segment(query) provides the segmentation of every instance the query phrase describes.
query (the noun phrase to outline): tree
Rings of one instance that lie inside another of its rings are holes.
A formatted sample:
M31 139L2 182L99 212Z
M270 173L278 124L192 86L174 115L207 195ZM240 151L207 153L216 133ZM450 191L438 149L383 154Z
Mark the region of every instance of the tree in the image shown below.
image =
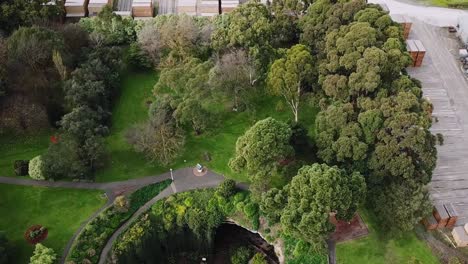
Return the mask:
M198 100L189 98L184 100L179 104L174 112L174 116L177 122L178 123L184 125L188 125L192 127L196 135L199 135L205 131L211 124L212 118L212 114L208 111L203 108Z
M236 183L234 180L230 179L225 179L217 188L216 193L222 197L227 198L228 198L235 194L236 192Z
M286 57L276 60L271 67L268 76L268 86L272 94L283 96L293 113L295 122L298 122L299 108L300 97L306 83L310 80L313 73L313 59L306 46L298 44L294 46L286 52Z
M43 172L47 177L52 179L69 178L84 178L89 172L84 159L80 155L83 148L74 138L66 135L62 135L57 143L52 143L46 152L42 155L43 167Z
M268 220L274 223L279 221L284 207L287 203L287 193L285 190L273 188L262 194L260 205L261 210L268 219Z
M45 247L41 243L37 243L39 244L36 244L34 252L30 259L30 264L52 264L56 262L57 257L53 249Z
M1 36L0 38L0 97L4 96L6 94L7 82L7 51L6 42Z
M405 180L399 183L392 183L387 186L376 187L371 191L373 199L372 204L377 217L382 225L389 231L393 231L397 233L403 231L410 231L426 216L430 214L433 206L429 198L428 188L412 180Z
M326 34L338 28L343 25L346 25L352 22L355 14L365 6L365 1L357 0L346 2L337 2L329 0L319 0L313 2L309 7L299 22L299 25L302 30L301 39L302 43L311 47L312 53L317 54L322 58L326 40L325 38Z
M223 52L230 49L243 49L247 51L248 61L251 61L260 77L265 73L271 57L274 52L271 46L273 31L271 20L271 15L265 5L256 1L250 1L241 5L233 11L227 14L217 17L214 23L215 29L211 37L212 41L212 45L215 50L219 52Z
M164 63L168 66L174 66L175 63L183 61L191 57L204 58L209 55L209 51L210 39L212 28L211 22L207 18L184 15L173 16L158 16L144 24L137 34L138 38L138 42L141 48L151 59L154 65L159 65L162 58Z
M136 39L135 26L136 22L132 19L126 18L122 18L121 16L114 13L110 5L106 5L98 15L94 17L80 19L79 24L81 26L90 34L91 41L97 46L127 44L132 42Z
M233 99L234 107L235 109L239 109L240 104L246 104L247 93L257 81L257 77L255 71L255 66L249 61L248 56L245 50L239 50L234 50L224 54L218 59L214 67L211 69L209 83L217 91L221 91L226 96Z
M245 132L245 134L238 138L234 157L229 162L229 167L235 171L240 171L246 169L251 175L261 172L269 172L274 170L278 164L278 162L293 155L293 150L289 143L292 132L288 125L270 117L263 120L259 121Z
M127 131L126 136L128 142L133 145L136 151L145 153L144 154L153 161L157 161L165 165L170 163L180 152L184 144L184 138L183 133L172 124L170 123L164 123L159 125L155 125L150 121L147 123L138 125Z
M318 156L327 163L334 164L338 163L352 166L357 165L367 157L368 145L364 142L362 129L361 128L354 118L355 114L352 104L337 104L329 106L326 110L319 113L316 119L316 142L318 149Z
M8 60L7 64L9 87L12 91L25 94L32 98L38 102L48 105L61 98L58 96L59 92L57 84L60 80L60 76L57 71L54 64L52 55L54 50L63 54L64 44L63 38L57 32L47 29L35 26L28 28L21 28L17 30L8 38L7 45L7 56ZM27 75L18 74L18 72L27 72Z
M303 240L313 243L319 241L327 236L335 228L329 221L329 213L335 212L338 219L346 220L350 220L356 211L359 204L364 200L366 185L363 176L358 172L349 173L335 166L331 167L325 164L312 164L314 165L302 167L293 179L287 189L288 197L288 201L281 215L281 222L286 231Z
M0 5L0 33L9 33L21 26L29 26L36 23L48 22L51 20L55 20L64 15L63 2L64 1L56 0L51 1L55 4L49 4L51 0L37 0L33 1L23 0L3 0Z
M103 136L107 134L108 130L107 126L102 124L104 120L106 120L108 114L101 109L97 111L92 110L87 106L82 106L74 108L70 113L63 116L60 122L61 129L71 136L77 139L79 143L84 143L86 139L95 135L99 135Z

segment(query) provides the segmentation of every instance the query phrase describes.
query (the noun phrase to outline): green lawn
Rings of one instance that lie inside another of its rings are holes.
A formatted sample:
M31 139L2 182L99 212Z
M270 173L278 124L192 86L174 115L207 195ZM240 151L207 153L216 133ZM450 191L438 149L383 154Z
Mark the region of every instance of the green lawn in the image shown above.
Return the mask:
M360 239L338 244L336 248L337 263L344 264L362 264L366 263L373 264L400 264L414 263L409 261L416 259L425 264L435 264L440 263L436 256L433 255L427 244L423 241L418 239L414 232L407 233L401 237L392 239L387 237L379 228L376 224L375 217L366 211L361 211L360 214L369 228L370 234L366 237Z
M95 211L105 203L105 199L101 198L101 191L91 190L79 190L56 188L32 187L0 184L0 230L6 231L7 236L15 248L15 254L14 263L27 263L33 251L33 246L27 243L23 237L25 230L30 226L36 224L40 224L48 228L49 232L48 237L43 244L54 249L58 255L61 255L65 245L79 227L80 223L89 217Z
M134 152L131 146L127 144L124 137L126 129L136 123L147 120L147 106L146 101L150 99L152 89L158 78L157 74L151 73L128 73L122 83L121 94L114 107L111 134L107 139L110 158L110 163L96 175L96 181L103 182L135 178L162 173L172 168L180 168L201 163L216 171L236 180L246 181L248 177L244 174L233 174L227 165L228 161L233 155L236 139L257 121L270 116L285 121L293 117L288 108L280 112L275 111L276 102L281 99L262 96L258 96L255 103L256 110L237 113L224 111L219 118L215 128L204 134L196 136L192 133L187 133L185 148L174 163L168 166L162 166L151 163L141 154ZM301 121L312 131L317 109L307 106L300 113ZM211 162L206 162L203 158L206 151L211 157ZM218 109L224 109L224 103L212 107Z
M418 0L418 2L424 3L424 4L437 6L444 7L455 7L464 9L468 8L468 0Z
M43 153L47 148L49 144L49 139L51 135L51 131L44 131L35 135L25 136L16 136L9 134L4 134L0 135L0 176L14 176L13 163L16 160L24 159L28 160L34 157Z

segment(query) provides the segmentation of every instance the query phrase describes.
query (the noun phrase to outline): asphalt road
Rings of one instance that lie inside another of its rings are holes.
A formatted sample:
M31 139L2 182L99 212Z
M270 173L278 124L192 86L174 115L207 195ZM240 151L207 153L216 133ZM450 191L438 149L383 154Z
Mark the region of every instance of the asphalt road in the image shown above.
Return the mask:
M431 7L411 4L409 3L402 2L403 0L398 1L394 0L369 0L368 3L385 3L390 10L390 14L404 14L409 16L414 17L431 25L438 26L456 26L458 22L458 17L461 15L467 15L468 12L464 10L444 8L438 7Z

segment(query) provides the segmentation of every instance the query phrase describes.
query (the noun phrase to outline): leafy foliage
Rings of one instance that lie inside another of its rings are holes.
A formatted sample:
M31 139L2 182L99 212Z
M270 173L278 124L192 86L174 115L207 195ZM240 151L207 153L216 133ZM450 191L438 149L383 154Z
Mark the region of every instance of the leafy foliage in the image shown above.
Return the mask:
M80 263L90 261L94 263L98 261L100 253L108 239L122 223L123 223L136 211L147 202L163 190L168 187L171 182L170 179L162 182L148 185L133 192L128 198L118 199L124 202L123 207L118 202L101 213L94 219L86 225L82 233L80 233L68 256L68 260ZM121 210L124 206L126 210Z
M319 241L327 236L335 228L329 221L329 214L335 211L337 219L350 220L365 197L366 185L363 176L356 172L352 173L348 173L344 170L324 164L314 164L311 166L305 166L300 169L297 176L295 176L287 187L288 196L287 197L288 201L281 215L281 223L287 232L295 236L311 243Z
M310 81L313 74L313 59L306 46L299 44L294 46L286 52L286 57L276 60L271 67L268 77L268 82L271 93L282 96L294 114L294 119L297 124L298 121L300 97L306 83Z
M37 244L36 244L34 252L30 259L30 264L54 264L57 258L56 254L53 249L49 248L46 247L39 243Z
M30 160L29 166L29 170L28 172L31 178L38 180L45 180L46 178L44 172L44 166L43 161L41 156L38 156Z

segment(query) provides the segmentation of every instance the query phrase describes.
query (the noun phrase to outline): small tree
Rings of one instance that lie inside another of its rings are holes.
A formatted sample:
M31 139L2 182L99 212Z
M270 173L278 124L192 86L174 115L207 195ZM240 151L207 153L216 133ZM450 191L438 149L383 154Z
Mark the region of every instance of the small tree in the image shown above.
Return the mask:
M314 164L311 166L305 166L300 169L297 176L294 177L288 187L288 202L281 215L281 222L286 231L304 240L312 243L319 242L335 228L329 221L329 213L334 212L338 219L350 220L356 211L358 206L364 199L366 187L364 177L358 173L349 173L337 167L330 167L325 164Z
M44 169L42 158L41 156L36 156L35 158L31 159L29 164L29 168L28 172L31 178L37 180L45 180L46 178L44 175L43 167Z
M39 243L37 244L36 244L34 252L30 259L30 264L54 264L57 258L55 253L53 249L49 248L46 247Z
M136 151L145 153L144 154L153 161L157 161L163 164L169 164L178 155L184 144L184 136L181 130L177 128L171 123L163 123L159 125L153 125L151 121L147 123L139 125L127 131L126 137L128 142L133 145Z
M295 122L298 122L299 108L300 97L306 83L313 74L313 58L306 46L298 44L294 46L286 52L286 57L276 60L271 67L268 76L268 87L270 88L270 92L275 95L283 96L293 113Z
M225 179L218 187L216 193L223 197L227 198L235 194L236 190L236 183L234 180L230 179Z
M245 104L248 89L252 87L255 83L257 78L255 71L252 70L254 67L249 60L246 51L242 50L235 50L221 56L210 72L210 83L217 91L221 91L226 96L232 98L235 108L238 109L241 104Z
M245 134L237 139L236 146L235 156L230 160L229 165L234 171L240 171L246 168L249 173L254 174L260 172L270 171L276 167L279 161L293 154L293 150L289 143L292 134L291 130L287 124L276 120L270 117L260 121L246 131Z

